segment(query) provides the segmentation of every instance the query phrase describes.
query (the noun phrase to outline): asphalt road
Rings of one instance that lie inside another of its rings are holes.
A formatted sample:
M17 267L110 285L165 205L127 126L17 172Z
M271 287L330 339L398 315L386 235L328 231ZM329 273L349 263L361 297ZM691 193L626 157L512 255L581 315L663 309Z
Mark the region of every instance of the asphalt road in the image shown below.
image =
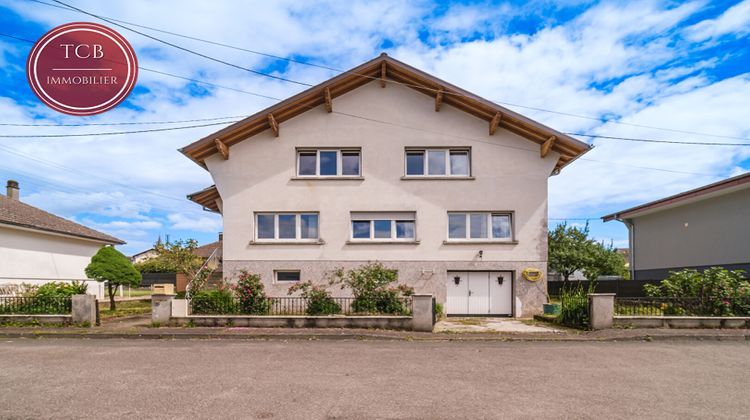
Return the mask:
M352 341L232 341L79 340L53 339L49 340L6 340L0 343L0 418L463 418L737 418L750 416L750 342L630 342L608 343L501 342L485 343L458 342Z

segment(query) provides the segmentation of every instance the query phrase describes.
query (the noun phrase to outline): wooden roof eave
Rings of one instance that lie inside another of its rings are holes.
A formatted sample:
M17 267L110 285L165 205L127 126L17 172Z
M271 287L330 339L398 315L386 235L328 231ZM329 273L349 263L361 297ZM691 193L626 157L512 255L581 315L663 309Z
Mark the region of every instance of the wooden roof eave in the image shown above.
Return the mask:
M557 138L551 149L562 155L556 167L557 172L584 153L591 149L590 145L537 122L506 108L491 102L383 54L376 58L289 98L197 141L179 150L202 167L206 168L205 158L218 152L215 140L220 139L226 146L230 146L270 128L267 117L270 113L279 124L313 108L325 104L325 93L327 88L333 98L379 78L382 74L382 64L386 63L387 74L390 78L424 94L435 96L437 91L442 91L442 102L490 122L498 112L502 115L500 126L541 145L552 135Z
M221 198L218 190L215 185L213 185L203 190L187 195L188 200L192 201L200 205L205 209L213 212L220 213L216 200Z

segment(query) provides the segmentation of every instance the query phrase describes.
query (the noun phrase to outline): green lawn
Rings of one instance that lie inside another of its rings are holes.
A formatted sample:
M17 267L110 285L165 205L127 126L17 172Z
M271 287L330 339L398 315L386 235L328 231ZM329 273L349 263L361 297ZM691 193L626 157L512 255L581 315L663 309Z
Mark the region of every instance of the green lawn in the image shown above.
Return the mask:
M115 311L111 311L109 308L109 303L107 302L100 308L100 315L101 319L107 319L119 317L123 317L136 315L147 314L151 312L151 301L131 301L129 302L117 302Z

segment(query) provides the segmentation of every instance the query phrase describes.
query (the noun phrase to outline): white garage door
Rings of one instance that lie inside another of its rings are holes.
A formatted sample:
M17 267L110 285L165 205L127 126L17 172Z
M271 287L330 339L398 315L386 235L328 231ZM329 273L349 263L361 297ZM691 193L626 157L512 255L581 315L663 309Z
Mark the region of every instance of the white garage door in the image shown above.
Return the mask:
M448 272L446 314L451 315L483 315L512 316L512 272L454 272Z

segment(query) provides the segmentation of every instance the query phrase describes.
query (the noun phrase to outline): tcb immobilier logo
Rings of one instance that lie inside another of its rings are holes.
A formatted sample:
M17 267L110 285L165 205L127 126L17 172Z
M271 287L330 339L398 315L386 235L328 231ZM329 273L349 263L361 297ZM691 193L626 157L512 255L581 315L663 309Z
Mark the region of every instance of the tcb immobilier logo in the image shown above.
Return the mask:
M32 89L40 100L50 107L62 113L79 116L99 114L115 107L127 97L136 83L138 70L137 61L133 48L119 33L105 26L93 23L79 22L62 25L52 29L36 42L27 60L27 78Z

